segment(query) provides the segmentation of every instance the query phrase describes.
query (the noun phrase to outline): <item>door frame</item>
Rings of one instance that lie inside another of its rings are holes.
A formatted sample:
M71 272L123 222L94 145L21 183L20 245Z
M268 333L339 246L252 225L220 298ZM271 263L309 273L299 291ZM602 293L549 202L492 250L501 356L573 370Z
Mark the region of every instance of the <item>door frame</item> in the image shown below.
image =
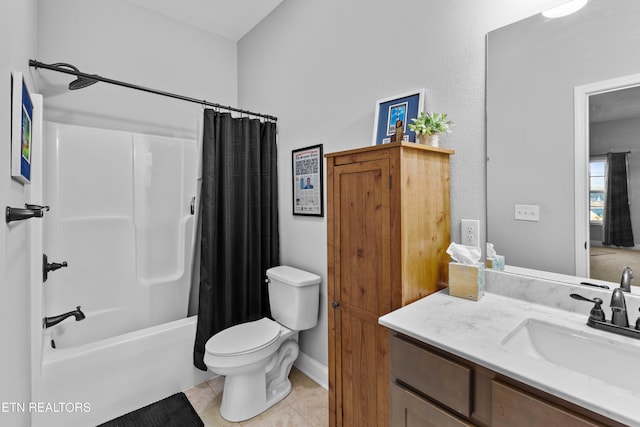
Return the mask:
M574 87L574 156L575 166L574 193L575 203L574 207L575 225L575 276L590 278L589 251L590 253L589 178L589 97L593 95L626 89L633 87L640 86L640 74L634 74Z

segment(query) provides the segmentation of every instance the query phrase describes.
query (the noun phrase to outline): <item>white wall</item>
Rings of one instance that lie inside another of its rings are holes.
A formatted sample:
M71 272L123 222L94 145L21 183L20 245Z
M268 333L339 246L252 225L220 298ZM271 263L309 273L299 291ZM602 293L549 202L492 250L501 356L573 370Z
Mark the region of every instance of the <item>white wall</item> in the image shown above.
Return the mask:
M30 243L30 220L24 222L7 224L3 221L0 227L0 335L2 339L0 354L0 404L22 403L29 402L31 389L30 340L31 326L30 279L29 268L31 260L29 251ZM20 71L24 74L28 87L33 90L28 68L28 58L36 53L37 16L35 0L5 0L0 6L0 108L0 129L2 152L0 156L0 206L24 207L25 202L30 201L30 188L11 179L10 153L10 128L11 71ZM31 425L29 412L12 411L10 406L0 413L0 425L23 426Z
M71 63L84 72L177 94L227 105L237 105L237 51L235 42L150 11L125 0L38 0L39 27L38 44L38 60L45 63L64 62ZM66 86L75 77L47 70L37 70L36 81L45 97L45 120L88 126L180 137L196 137L196 122L202 114L200 105L154 95L102 83L77 91L68 91Z
M239 43L239 102L254 110L267 112L279 118L279 149L281 262L312 271L323 276L320 320L316 328L301 334L301 350L323 364L327 365L326 218L294 217L291 213L291 149L323 143L325 153L371 145L375 104L377 100L419 88L426 88L427 109L438 112L447 112L456 125L440 145L456 149L451 165L451 227L453 240L460 241L460 218L473 218L485 223L485 129L484 125L485 63L485 33L562 2L547 0L516 2L508 0L407 0L391 3L381 0L324 1L302 0L286 0Z

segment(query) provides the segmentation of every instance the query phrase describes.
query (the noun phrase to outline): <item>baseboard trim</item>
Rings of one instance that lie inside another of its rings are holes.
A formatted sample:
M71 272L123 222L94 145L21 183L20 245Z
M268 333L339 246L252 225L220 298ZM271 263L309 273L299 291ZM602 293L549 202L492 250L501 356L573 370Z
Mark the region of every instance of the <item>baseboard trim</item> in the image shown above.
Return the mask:
M590 246L593 247L602 247L616 249L617 249L640 250L640 244L636 244L632 247L621 247L613 245L603 245L601 241L590 241Z
M302 352L300 352L298 357L294 364L295 367L306 375L325 389L328 390L328 367L324 365Z

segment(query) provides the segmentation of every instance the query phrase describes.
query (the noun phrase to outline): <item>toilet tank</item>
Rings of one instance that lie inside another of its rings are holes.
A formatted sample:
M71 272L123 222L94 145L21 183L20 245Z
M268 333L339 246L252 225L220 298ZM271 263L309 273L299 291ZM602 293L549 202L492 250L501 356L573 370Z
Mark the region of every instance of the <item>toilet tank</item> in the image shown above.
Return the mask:
M282 325L294 331L309 329L315 326L318 320L320 276L288 266L277 266L267 270L266 274L269 280L268 288L271 313L273 319Z

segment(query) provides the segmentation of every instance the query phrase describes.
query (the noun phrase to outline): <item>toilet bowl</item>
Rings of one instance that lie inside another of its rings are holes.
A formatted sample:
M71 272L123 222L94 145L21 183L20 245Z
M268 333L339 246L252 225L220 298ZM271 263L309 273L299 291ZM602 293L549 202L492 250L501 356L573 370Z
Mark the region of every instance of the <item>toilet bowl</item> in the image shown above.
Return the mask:
M225 381L220 411L223 418L233 422L244 421L261 413L287 396L291 390L291 384L287 376L299 353L297 340L299 331L313 327L317 324L320 276L287 266L273 267L267 271L271 312L274 319L265 318L233 326L218 333L209 339L205 346L204 364L213 372L225 376Z

